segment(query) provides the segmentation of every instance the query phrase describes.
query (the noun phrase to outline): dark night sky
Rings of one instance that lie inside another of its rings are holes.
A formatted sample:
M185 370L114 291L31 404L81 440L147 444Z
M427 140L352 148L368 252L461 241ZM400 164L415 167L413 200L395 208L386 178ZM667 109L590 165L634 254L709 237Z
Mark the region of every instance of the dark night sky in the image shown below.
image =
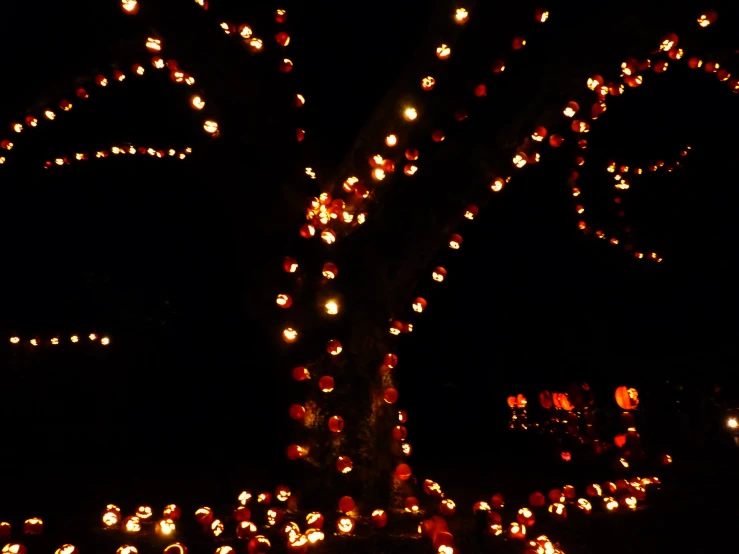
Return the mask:
M218 144L206 140L179 90L150 75L142 82L97 94L69 125L62 122L23 148L43 158L127 140L153 146L193 146L196 155L185 163L155 160L88 162L72 168L1 173L0 221L5 257L0 304L3 334L108 332L115 342L107 352L77 349L5 357L13 401L4 411L12 429L3 460L39 462L58 450L87 465L128 448L120 460L206 464L247 459L251 467L266 466L281 455L285 403L276 387L276 366L260 316L243 308L263 256L249 251L233 229L214 179L227 178L243 191L278 189L265 174L213 174L209 163ZM486 422L488 403L503 406L504 397L526 386L554 386L580 377L610 386L623 378L656 382L699 374L722 380L736 366L737 310L734 214L736 99L714 82L684 86L679 75L669 75L663 84L645 88L611 109L630 115L611 119L601 131L593 157L623 148L623 155L640 157L647 147L666 157L685 141L695 146L685 169L671 181L658 180L633 195L633 226L645 240L664 247L666 261L659 266L640 262L578 234L566 184L568 167L564 156L534 168L473 224L442 288L402 352L401 394L412 419L433 425L411 427L426 452L439 432L465 442ZM330 168L342 161L377 105L402 74L435 3L379 1L356 10L333 0L305 9L292 21L305 94L310 103L305 127L311 132L318 165ZM90 11L83 3L15 6L0 22L4 80L0 118L5 122L75 86L73 81L121 56L126 64L147 59L142 47L126 37L144 35L140 23L126 20L111 0ZM553 110L592 73L614 68L631 53L608 15L569 4L544 45L535 46L543 64L562 64L563 79L551 83L551 98L531 92L531 110ZM696 35L692 9L676 14L644 8L642 30L655 40L669 28L657 20L679 21L691 37ZM421 195L454 186L455 164L439 152L440 171L415 183ZM251 241L259 241L265 206L255 202L240 218ZM480 115L494 120L522 92L502 85L501 100L491 99ZM463 67L478 71L496 57L490 45L474 56L466 46ZM463 414L469 433L458 433L458 423L438 415L443 402ZM495 122L463 139L494 147ZM593 197L594 210L613 223L609 194ZM198 440L217 447L217 454L202 455ZM723 36L733 17L720 10ZM507 9L527 14L537 6L526 5ZM277 154L267 162L279 168L286 161ZM156 431L161 421L172 427L163 435ZM616 20L627 27L631 16Z

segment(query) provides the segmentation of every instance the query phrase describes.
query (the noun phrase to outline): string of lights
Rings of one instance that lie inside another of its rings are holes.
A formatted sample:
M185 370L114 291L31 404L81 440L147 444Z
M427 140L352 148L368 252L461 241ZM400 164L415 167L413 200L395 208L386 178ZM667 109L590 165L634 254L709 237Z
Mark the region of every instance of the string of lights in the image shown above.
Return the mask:
M60 345L65 341L58 336L55 336L47 339L43 339L36 336L26 340L16 335L14 335L9 338L10 345L17 345L28 344L33 347L42 346L56 346ZM111 341L108 336L104 336L100 337L97 333L89 333L86 338L90 341L105 346L110 345ZM79 344L80 342L84 342L84 337L74 334L69 337L68 342L74 344Z
M63 97L58 104L58 108L47 107L43 112L43 116L41 120L33 115L25 116L24 123L14 122L9 125L12 131L18 134L38 127L42 120L48 121L56 121L59 115L71 111L75 105L69 100ZM164 61L158 54L152 58L152 64L155 69L169 69L172 82L185 84L192 87L195 83L195 78L180 69L178 63L174 60ZM128 75L120 69L115 69L110 76L97 74L92 80L97 87L106 88L112 83L121 83L125 81ZM201 93L190 96L189 104L192 109L199 111L205 109L205 102ZM160 39L148 37L146 41L146 48L153 53L159 53L162 49L162 43ZM146 72L144 66L138 63L133 63L130 69L130 75L141 78ZM86 100L90 98L89 88L79 86L74 93L78 100ZM219 128L216 121L206 120L203 126L206 131L216 136ZM9 152L15 149L15 143L10 139L1 139L0 148ZM52 165L65 165L73 159L61 157L56 159L52 162L46 161L45 167ZM168 153L173 149L167 149L167 155L175 155L181 159L189 153L189 147L183 152ZM85 160L86 154L78 153L72 158L79 160ZM121 154L131 150L129 146L123 147L117 146ZM0 166L8 161L7 155L0 155ZM96 157L107 157L104 151L96 152ZM162 157L158 154L159 150L155 150L153 156Z
M595 103L592 104L589 116L582 111L579 102L573 101L569 102L562 112L564 116L572 120L569 127L582 151L577 154L574 160L574 166L568 181L575 199L575 212L582 217L586 209L580 197L582 191L579 182L580 174L577 169L586 163L585 149L588 143L584 136L591 131L592 125L585 118L596 121L608 108L607 99L623 96L627 91L641 86L650 69L657 75L663 74L675 63L686 60L689 68L694 69L703 68L706 73L713 73L717 81L726 83L732 92L739 93L739 79L732 78L728 70L715 61L704 62L700 57L695 56L686 59L683 49L678 47L679 37L673 33L668 33L660 42L658 50L650 54L655 58L648 57L643 59L630 58L621 63L619 79L623 82L607 82L601 75L593 75L587 79L587 88L596 95ZM663 258L656 252L647 253L634 249L633 241L628 238L631 231L631 225L624 226L623 232L627 233L627 238L617 233L608 236L603 230L593 226L584 218L580 218L577 223L579 229L611 244L622 247L625 251L633 253L635 258L661 262ZM644 171L642 167L632 167L630 176L628 165L610 162L606 171L613 173L614 189L619 193L629 190L632 185L632 177L642 175ZM678 161L671 165L659 160L647 166L649 172L663 171L671 172L682 164ZM713 10L708 10L697 18L698 27L707 28L717 20L717 13ZM692 146L688 146L679 153L681 157L687 156ZM622 200L618 193L614 198L614 204L620 205ZM620 218L626 217L624 211L620 209L617 214ZM576 116L584 119L575 119Z
M106 150L99 150L91 154L89 153L78 152L71 156L58 157L53 160L47 160L44 164L45 169L69 165L74 162L85 161L97 159L105 159L111 156L117 156L148 155L157 159L162 159L169 157L180 160L185 160L192 152L192 148L188 147L181 151L171 148L165 150L149 147L129 145L123 146L113 146Z

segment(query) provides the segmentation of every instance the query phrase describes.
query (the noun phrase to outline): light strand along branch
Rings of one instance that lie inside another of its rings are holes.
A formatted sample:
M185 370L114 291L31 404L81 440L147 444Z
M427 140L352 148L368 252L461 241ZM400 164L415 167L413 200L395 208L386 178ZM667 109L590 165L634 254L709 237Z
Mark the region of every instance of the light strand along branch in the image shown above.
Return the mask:
M170 157L179 160L185 160L192 152L192 148L188 147L179 151L173 148L165 149L156 149L152 147L136 146L130 144L126 145L119 145L113 146L108 149L98 150L92 154L79 152L71 156L57 157L53 161L47 160L44 164L44 169L66 166L74 162L85 161L96 159L105 159L111 156L124 156L128 157L139 154L139 157L148 155L157 159L163 159Z

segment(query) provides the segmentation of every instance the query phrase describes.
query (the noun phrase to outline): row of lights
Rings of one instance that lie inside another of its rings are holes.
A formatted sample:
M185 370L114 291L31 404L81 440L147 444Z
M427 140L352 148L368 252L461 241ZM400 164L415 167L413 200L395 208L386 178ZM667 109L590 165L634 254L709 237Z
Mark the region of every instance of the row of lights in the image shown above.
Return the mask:
M150 147L129 145L125 146L113 146L108 150L101 150L97 151L93 154L83 153L77 153L70 157L55 158L53 161L49 160L45 162L44 167L47 169L52 167L69 165L74 161L86 161L92 159L105 159L112 155L114 156L137 155L148 155L158 159L162 159L168 156L175 159L182 160L186 159L188 155L192 153L192 148L188 147L182 151L178 151L174 149L163 150Z
M53 337L47 341L43 341L38 338L33 338L28 340L28 343L33 346L39 346L43 344L56 345L61 344L61 339L57 337ZM106 346L110 344L110 338L106 336L100 337L96 333L91 333L86 337L91 341L98 341L101 345ZM11 336L8 341L14 345L22 344L22 339L18 336ZM82 338L78 335L71 335L68 342L75 343L79 343Z
M280 484L273 493L263 492L255 495L246 490L239 493L237 506L227 518L217 517L213 508L205 506L195 509L194 518L205 535L220 542L233 531L236 539L245 542L249 553L267 553L271 548L271 541L266 535L277 532L285 541L289 552L306 552L308 546L319 545L325 540L324 525L327 517L318 512L306 513L304 531L298 523L287 519L290 506L291 491L289 487ZM130 536L146 536L152 529L160 538L175 536L182 513L182 509L173 503L164 508L161 519L155 518L153 509L147 505L139 506L132 515L122 517L121 509L114 504L108 504L102 513L102 528L106 531L120 531ZM353 531L355 522L353 518L344 516L337 519L335 526L338 534L348 534ZM165 554L185 554L188 548L181 543L176 543L165 548ZM354 501L345 496L339 504L343 511L356 515ZM236 551L230 546L221 546L215 553L231 554ZM257 508L263 521L259 526L254 517ZM251 508L250 503L253 499L258 506ZM130 548L137 548L131 545L125 545Z

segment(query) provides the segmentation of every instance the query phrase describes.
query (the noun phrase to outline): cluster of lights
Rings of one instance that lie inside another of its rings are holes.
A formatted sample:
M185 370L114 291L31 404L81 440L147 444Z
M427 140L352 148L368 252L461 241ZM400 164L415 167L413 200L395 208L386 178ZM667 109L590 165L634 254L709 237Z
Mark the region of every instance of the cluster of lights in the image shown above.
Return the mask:
M474 514L487 513L486 528L491 536L510 541L520 542L527 552L557 554L562 552L561 547L544 535L532 535L532 529L543 516L555 521L565 521L573 511L588 515L598 510L607 513L633 511L646 501L647 488L661 484L657 477L629 477L603 483L592 483L585 488L584 495L578 495L574 486L568 485L550 490L546 495L537 491L528 496L526 505L519 508L508 521L504 520L505 497L499 493L493 494L490 499L476 502L472 508ZM435 516L423 522L419 531L432 540L435 550L439 552L454 552L454 538L444 517L453 516L457 511L455 502L446 496L438 483L427 479L424 483L424 491L438 507L439 516ZM573 405L579 401L569 398L581 395L574 393L550 393L546 391L539 395L540 404L549 413L550 423L555 420L563 435L574 433L567 421L590 421L582 415L592 411L592 404L586 400L587 407L579 410ZM639 405L637 389L623 386L617 388L615 394L616 403L625 411L620 420L628 426L627 433L636 435L630 412ZM507 403L511 410L511 427L518 429L539 428L538 424L529 424L526 417L527 399L524 394L507 397ZM617 453L614 468L622 473L629 470L628 454ZM663 454L660 459L662 464L668 464L672 461L669 455ZM571 460L569 452L562 452L562 459L566 462ZM625 447L617 436L614 442L621 448ZM581 393L589 391L588 385L583 385ZM588 432L592 431L590 423L586 423ZM632 448L635 443L630 440L629 444ZM555 414L562 414L561 419ZM580 440L584 437L575 436Z
M704 60L696 56L687 58L684 50L678 46L679 38L675 33L668 33L661 41L657 50L650 57L642 59L630 58L621 63L619 80L609 82L599 75L593 75L586 80L586 87L597 96L589 111L581 109L580 105L574 101L568 102L563 111L564 116L572 121L568 127L574 135L580 150L574 160L574 167L570 175L569 182L575 202L575 211L578 216L578 228L583 231L633 254L636 259L661 262L663 258L656 252L643 252L635 249L628 239L615 235L609 236L603 230L592 227L582 215L587 211L580 197L582 193L578 180L580 176L578 169L586 163L585 150L588 144L587 133L591 132L593 124L608 108L607 99L621 96L631 89L640 87L644 82L645 75L651 72L658 74L665 73L673 65L684 59L690 69L702 69L707 73L714 74L717 81L726 83L732 92L739 93L739 79L733 78L727 69L717 62ZM644 174L644 168L610 162L607 167L607 171L613 174L614 188L617 193L613 202L620 207L622 200L618 194L631 189L631 177ZM662 160L649 165L647 169L651 173L663 169L669 173L681 165L679 161L673 164L665 164ZM700 27L707 27L716 21L717 15L714 10L708 10L696 19ZM687 156L691 147L687 146L680 154L681 157ZM627 234L631 232L631 227L627 224L623 229ZM617 215L621 218L625 217L624 211L620 208Z
M128 145L124 146L113 146L108 150L101 150L97 151L92 154L86 153L76 153L71 156L67 156L45 161L44 168L49 168L68 165L76 161L86 161L92 159L105 159L112 155L115 156L119 155L123 156L130 155L148 155L160 159L168 157L181 160L186 159L188 155L192 153L192 149L188 147L181 151L172 148L165 150L141 146Z
M620 414L618 426L620 430L612 437L608 438L603 436L599 428L592 391L585 382L580 385L572 384L569 388L569 392L557 392L541 391L538 396L539 405L543 408L543 421L530 421L527 415L528 399L522 394L508 397L507 403L511 410L509 428L522 431L535 431L552 435L562 447L558 452L558 456L562 462L572 462L573 454L567 444L579 449L585 445L599 456L608 453L614 454L613 466L620 471L630 468L629 457L643 452L640 436L636 430L634 411L639 407L639 395L636 388L624 386L617 387L614 394L616 404L624 411ZM663 464L671 461L668 455L662 454L660 460ZM615 453L612 446L618 447Z
M63 340L58 337L53 337L49 339L42 339L35 337L27 340L15 335L9 338L9 342L13 345L19 345L25 343L29 344L34 347L44 345L49 345L56 346L61 344ZM105 336L101 337L94 333L90 333L87 337L88 340L92 342L97 342L104 346L108 346L111 342L109 337ZM69 337L69 342L75 344L80 343L84 338L76 334Z
M345 178L339 190L322 192L318 198L311 199L306 207L306 221L300 229L300 235L308 239L319 235L326 244L334 244L339 234L332 226L338 222L348 226L361 225L366 221L368 213L364 210L364 204L373 197L376 188L380 183L384 182L402 166L402 174L408 177L416 175L419 169L417 162L420 156L419 150L410 145L413 124L422 116L411 100L398 112L398 119L393 124L397 129L387 134L378 147L379 152L368 157L368 174L364 179L354 175ZM463 26L469 21L470 13L466 8L458 7L453 12L451 19L457 26ZM447 61L452 55L451 40L435 46L436 57L441 61ZM437 83L436 78L429 75L419 77L422 91L432 91ZM441 143L447 138L443 130L435 129L431 136L434 143ZM467 118L465 112L455 113L455 119L462 121ZM306 174L312 179L316 179L315 171L307 167Z
M309 546L321 545L325 538L324 526L327 519L323 514L316 512L306 514L303 528L295 521L289 521L288 503L292 495L289 487L281 485L276 488L274 493L264 492L254 495L246 489L238 494L236 507L218 517L212 508L204 506L195 510L193 519L203 534L219 543L215 554L235 554L236 550L230 546L223 545L223 539L233 538L244 543L249 554L264 554L270 551L273 541L278 540L286 545L288 551L305 553ZM161 538L170 540L176 536L182 515L181 507L171 503L165 507L160 518L156 516L151 506L145 505L139 506L133 514L124 517L119 506L109 503L103 511L101 519L102 529L107 532L119 532L128 538L129 543L138 537L150 535L152 531ZM350 534L354 528L354 519L347 516L341 516L336 519L335 527L339 534ZM187 546L180 542L175 542L164 548L164 554L187 554ZM136 546L128 543L117 549L119 554L134 554L138 551ZM355 513L353 500L346 496L339 503L349 513ZM252 501L259 506L250 507ZM261 523L254 523L259 518Z

